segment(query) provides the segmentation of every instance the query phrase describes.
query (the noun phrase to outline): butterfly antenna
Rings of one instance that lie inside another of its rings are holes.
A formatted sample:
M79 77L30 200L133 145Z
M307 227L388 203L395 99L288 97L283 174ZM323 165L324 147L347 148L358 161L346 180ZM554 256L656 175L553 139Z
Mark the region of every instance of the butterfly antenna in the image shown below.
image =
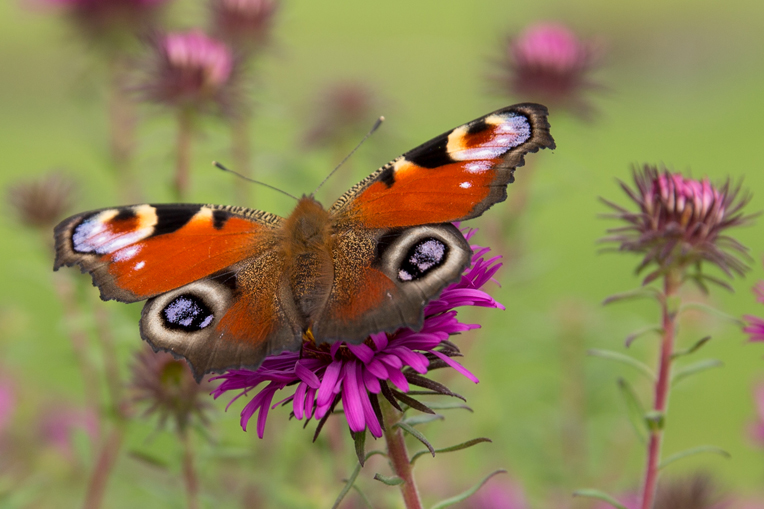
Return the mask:
M300 199L287 192L268 184L252 179L232 170L229 169L217 161L213 161L213 165L219 169L225 172L231 173L241 178L246 181L261 185L281 193L297 201Z
M341 161L319 185L311 194L310 196L314 196L318 191L341 166L351 157L372 134L377 130L385 119L384 116L380 116L376 121L370 130L351 152Z

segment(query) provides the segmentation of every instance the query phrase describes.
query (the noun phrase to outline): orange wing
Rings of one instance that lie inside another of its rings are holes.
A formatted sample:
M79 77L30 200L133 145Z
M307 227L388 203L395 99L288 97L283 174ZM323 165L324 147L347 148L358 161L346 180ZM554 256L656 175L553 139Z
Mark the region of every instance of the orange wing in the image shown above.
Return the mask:
M356 219L367 228L387 228L451 222L477 217L495 203L506 199L506 185L514 181L514 168L524 165L524 154L544 148L556 148L549 131L546 106L531 103L516 105L501 109L445 133L395 159L355 186L338 200L330 210L338 218Z
M55 270L62 266L80 265L83 272L90 272L103 300L114 299L125 302L144 300L180 287L208 276L271 248L273 244L273 232L283 219L265 212L246 209L208 205L179 204L175 205L142 205L98 210L79 214L65 220L55 228L56 252Z

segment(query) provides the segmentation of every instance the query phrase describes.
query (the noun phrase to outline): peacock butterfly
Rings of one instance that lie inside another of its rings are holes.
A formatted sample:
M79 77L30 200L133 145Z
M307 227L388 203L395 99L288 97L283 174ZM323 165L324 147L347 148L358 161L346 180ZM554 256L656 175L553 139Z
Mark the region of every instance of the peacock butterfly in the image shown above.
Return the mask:
M555 146L544 105L526 103L503 108L447 132L391 161L351 188L327 210L311 195L303 196L287 219L264 211L230 206L188 204L136 205L85 212L66 219L55 228L56 259L54 267L80 265L82 272L89 272L103 299L130 302L146 300L140 322L140 334L154 349L168 351L187 360L198 380L206 373L241 367L256 368L266 356L299 348L308 329L317 343L341 341L360 343L370 334L406 327L416 330L422 327L424 306L460 275L470 262L471 248L452 222L476 218L495 203L506 199L506 185L514 181L514 169L524 164L524 154Z

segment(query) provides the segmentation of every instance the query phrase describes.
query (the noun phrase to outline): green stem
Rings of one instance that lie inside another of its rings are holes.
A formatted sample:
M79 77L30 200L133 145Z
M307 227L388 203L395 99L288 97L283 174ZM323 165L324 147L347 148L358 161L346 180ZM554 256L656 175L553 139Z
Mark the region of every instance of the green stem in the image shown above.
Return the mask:
M198 477L195 469L193 452L187 430L180 432L181 441L183 449L183 459L182 464L183 476L187 495L188 509L196 509L199 507L198 500Z
M183 108L178 113L178 123L176 155L176 169L174 181L174 188L177 200L183 202L186 198L190 182L191 151L193 131L193 111L187 108Z
M641 509L652 509L657 489L661 450L664 432L664 425L670 392L671 371L672 357L676 335L676 312L678 308L673 301L681 282L681 274L677 271L669 271L664 278L664 297L662 303L662 327L663 331L660 354L658 376L655 386L653 412L655 419L651 424L651 430L648 445L644 480L641 501Z
M408 454L402 429L394 425L402 420L403 414L395 409L384 398L380 398L380 405L385 427L384 435L386 442L389 461L393 472L404 481L400 486L406 509L422 509L422 505L414 479L412 466Z

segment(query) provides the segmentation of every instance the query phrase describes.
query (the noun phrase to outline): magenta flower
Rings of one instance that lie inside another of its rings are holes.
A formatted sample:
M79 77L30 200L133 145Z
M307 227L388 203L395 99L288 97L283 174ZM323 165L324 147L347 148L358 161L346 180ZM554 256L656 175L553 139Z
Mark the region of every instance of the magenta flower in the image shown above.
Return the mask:
M231 51L226 44L210 37L197 29L185 32L170 33L153 40L154 50L145 75L139 88L150 101L181 109L200 110L215 106L224 111L230 110L236 75L236 63Z
M748 249L725 233L729 228L749 223L752 216L744 216L742 210L750 198L746 193L741 196L739 185L733 188L729 180L718 186L712 185L708 178L698 180L645 164L642 170L633 170L635 190L621 181L621 187L637 206L638 210L632 211L603 199L603 201L617 212L608 217L623 220L627 226L608 230L611 235L602 241L618 243L618 251L636 252L644 255L637 273L652 264L658 265L657 269L645 278L646 283L658 277L674 266L681 269L707 262L714 263L730 278L735 274L742 275L748 266L738 256L748 258ZM702 285L705 280L729 287L725 282L700 273L695 279Z
M764 342L764 319L751 315L744 315L743 319L747 322L747 326L742 330L749 335L749 340L755 342ZM764 281L760 281L754 286L753 290L757 297L757 302L764 303ZM764 400L758 400L763 403L764 403Z
M210 0L212 32L218 37L228 42L234 47L241 51L249 53L263 49L269 42L274 17L280 5L274 0Z
M261 384L266 384L245 406L241 413L241 425L245 431L248 422L257 412L257 434L262 439L269 410L290 402L295 419L315 419L319 421L316 436L338 403L342 402L345 417L352 432L368 430L376 437L382 437L383 425L377 397L379 393L398 409L400 401L416 409L428 411L427 407L407 394L413 385L443 394L462 398L441 384L423 376L433 369L451 367L477 384L478 379L468 370L452 358L459 355L458 347L449 341L449 336L480 327L458 322L456 308L463 306L504 308L481 289L501 266L498 256L484 259L490 249L473 246L472 266L464 272L460 280L446 288L439 297L426 305L424 325L421 330L400 329L392 334L380 333L371 335L364 343L357 345L340 342L329 345L316 345L308 332L300 352L286 352L267 358L257 370L233 370L214 378L223 382L212 393L216 398L229 391L241 391L229 404L252 391ZM272 405L274 394L288 386L296 386L293 394ZM475 231L471 231L466 236L469 240Z
M159 14L168 0L28 0L29 3L57 9L68 15L79 29L83 35L98 42L100 47L124 43L126 38L131 38L149 29L155 25Z
M530 509L520 483L509 481L499 482L498 480L494 480L482 488L474 495L457 507L462 508L503 509Z
M598 44L588 41L582 41L568 28L562 24L549 22L531 25L517 37L508 38L504 50L503 58L500 64L500 74L494 78L501 90L524 100L534 100L555 107L567 108L587 117L592 109L583 98L584 91L602 87L589 80L589 74L599 63L601 51Z
M9 426L16 407L16 393L14 383L10 378L0 374L0 439L4 432Z

